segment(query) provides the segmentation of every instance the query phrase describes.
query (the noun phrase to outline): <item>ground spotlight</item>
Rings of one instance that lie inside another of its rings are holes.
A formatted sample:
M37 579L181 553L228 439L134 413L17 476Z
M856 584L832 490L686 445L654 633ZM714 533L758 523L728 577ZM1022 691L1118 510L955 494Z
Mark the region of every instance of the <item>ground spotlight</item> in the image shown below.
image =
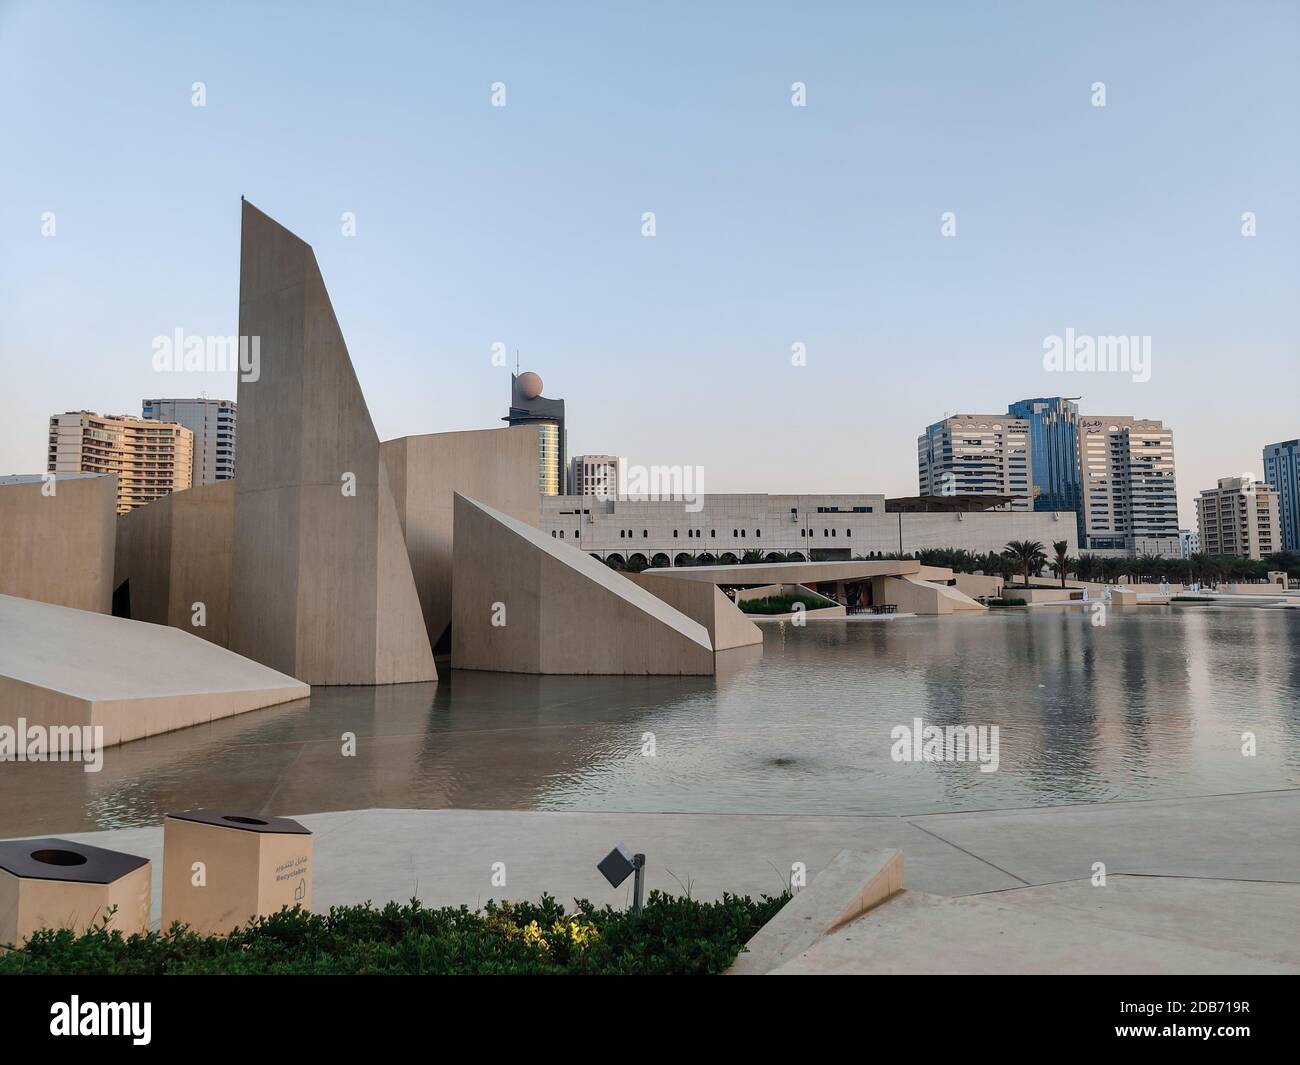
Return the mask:
M597 868L611 885L616 888L631 874L635 874L633 897L633 913L641 913L643 899L645 855L640 853L631 854L621 841L615 848L598 863Z

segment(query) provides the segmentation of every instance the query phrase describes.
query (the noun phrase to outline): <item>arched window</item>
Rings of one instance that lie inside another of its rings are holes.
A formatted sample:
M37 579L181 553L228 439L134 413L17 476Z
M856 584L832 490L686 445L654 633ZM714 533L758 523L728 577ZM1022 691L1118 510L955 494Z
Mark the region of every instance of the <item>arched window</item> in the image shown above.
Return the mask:
M559 533L559 538L564 538L564 530L560 530Z
M736 538L738 535L738 530L733 528L733 538Z
M553 529L551 532L552 537L554 538L557 536L557 532Z
M673 538L677 538L678 536L678 530L674 528L673 533Z

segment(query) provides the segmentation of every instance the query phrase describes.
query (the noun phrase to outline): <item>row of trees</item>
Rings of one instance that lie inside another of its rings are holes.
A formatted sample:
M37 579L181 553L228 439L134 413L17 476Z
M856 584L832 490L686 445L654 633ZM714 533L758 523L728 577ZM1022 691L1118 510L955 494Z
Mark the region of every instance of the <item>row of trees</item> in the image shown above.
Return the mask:
M1047 569L1063 583L1070 575L1082 581L1115 583L1124 578L1130 583L1158 583L1162 578L1172 583L1210 582L1243 583L1266 580L1270 571L1286 571L1290 577L1300 578L1300 556L1293 552L1279 552L1259 561L1231 556L1194 555L1186 559L1144 554L1135 558L1102 557L1085 552L1076 557L1068 555L1068 541L1055 541L1050 554L1038 541L1013 541L1002 552L974 553L961 549L928 549L913 553L869 554L858 558L914 559L926 565L942 566L964 573L982 572L1009 580L1019 577L1026 581Z

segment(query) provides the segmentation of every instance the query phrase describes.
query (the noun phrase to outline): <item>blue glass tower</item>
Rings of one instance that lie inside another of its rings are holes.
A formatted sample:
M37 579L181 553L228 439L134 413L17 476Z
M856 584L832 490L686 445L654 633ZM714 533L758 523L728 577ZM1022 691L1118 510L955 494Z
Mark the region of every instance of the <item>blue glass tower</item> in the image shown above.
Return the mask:
M1076 515L1078 544L1085 545L1082 504L1078 426L1079 412L1075 397L1052 397L1021 400L1009 405L1007 414L1028 420L1033 484L1033 509L1037 511L1073 511Z

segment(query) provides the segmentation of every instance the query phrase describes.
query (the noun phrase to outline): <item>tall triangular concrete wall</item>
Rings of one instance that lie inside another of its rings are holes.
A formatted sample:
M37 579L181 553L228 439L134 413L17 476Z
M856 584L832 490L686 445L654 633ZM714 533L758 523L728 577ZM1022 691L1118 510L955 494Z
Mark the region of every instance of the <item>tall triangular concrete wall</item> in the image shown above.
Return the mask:
M457 493L454 502L452 664L454 668L549 674L713 674L715 657L705 626L577 548L562 543L512 517Z
M312 248L245 200L243 205L240 290L240 337L260 338L257 380L242 372L237 390L240 413L230 617L230 649L315 685L392 683L436 680L436 671L376 434Z

